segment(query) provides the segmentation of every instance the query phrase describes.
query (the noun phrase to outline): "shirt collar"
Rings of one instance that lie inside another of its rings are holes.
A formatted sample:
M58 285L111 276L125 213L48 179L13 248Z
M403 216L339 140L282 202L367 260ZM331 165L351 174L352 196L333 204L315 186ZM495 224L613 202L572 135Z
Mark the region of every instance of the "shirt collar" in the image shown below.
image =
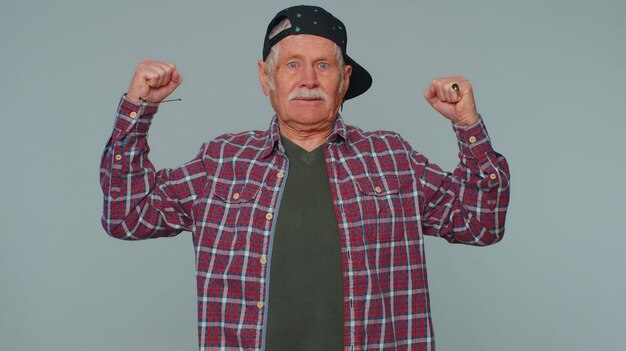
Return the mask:
M271 121L270 126L267 132L267 139L261 157L264 158L268 157L273 151L276 148L283 148L280 142L280 136L278 120L277 115L274 115Z
M342 118L341 114L338 114L337 118L335 121L333 133L331 133L327 139L328 142L336 142L338 143L342 141L348 141L348 138L347 127Z
M277 115L274 115L271 121L267 134L268 136L261 157L266 158L276 149L284 153L284 149L280 141L280 135L279 124ZM342 116L339 113L334 124L333 132L327 137L327 143L339 143L342 141L347 141L347 127L343 120Z

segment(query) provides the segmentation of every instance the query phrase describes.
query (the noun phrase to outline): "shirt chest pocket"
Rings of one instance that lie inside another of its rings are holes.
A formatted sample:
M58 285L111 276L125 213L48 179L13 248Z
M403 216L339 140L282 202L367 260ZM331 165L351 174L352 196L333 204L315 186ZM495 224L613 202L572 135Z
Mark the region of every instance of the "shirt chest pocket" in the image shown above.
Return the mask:
M397 176L393 175L386 176L371 176L358 179L356 183L358 190L359 205L361 214L361 222L363 231L364 239L369 242L387 242L397 240L403 240L405 235L404 230L402 200L400 194L400 184Z
M253 183L239 182L234 183L218 183L215 185L212 200L206 211L208 215L203 217L207 219L207 226L211 234L204 237L206 247L213 247L226 250L232 250L245 246L246 238L253 231L252 228L254 224L253 217L257 201L260 191L260 186Z
M235 206L238 204L245 204L255 199L259 190L259 186L251 183L236 183L232 184L224 183L218 183L215 187L215 196L225 204L230 204L227 206Z

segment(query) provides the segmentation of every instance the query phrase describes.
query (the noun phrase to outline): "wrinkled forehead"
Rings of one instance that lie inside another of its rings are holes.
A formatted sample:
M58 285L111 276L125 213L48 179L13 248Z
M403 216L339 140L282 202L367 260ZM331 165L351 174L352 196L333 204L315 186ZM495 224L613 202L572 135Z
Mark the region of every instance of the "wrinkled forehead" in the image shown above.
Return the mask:
M281 56L286 55L328 56L329 55L335 56L338 49L337 45L332 41L320 36L305 34L300 35L295 35L285 38L276 44L276 47L280 49L279 51Z

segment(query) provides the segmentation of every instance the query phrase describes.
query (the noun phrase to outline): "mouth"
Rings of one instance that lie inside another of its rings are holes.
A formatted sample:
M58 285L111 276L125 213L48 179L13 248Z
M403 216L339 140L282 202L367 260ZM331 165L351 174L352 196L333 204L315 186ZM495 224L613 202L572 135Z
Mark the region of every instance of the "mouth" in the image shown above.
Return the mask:
M300 97L302 98L297 98L293 100L304 101L321 101L324 99L318 98L308 98Z
M320 98L297 98L292 100L292 101L301 106L319 106L322 102L323 104L324 100Z

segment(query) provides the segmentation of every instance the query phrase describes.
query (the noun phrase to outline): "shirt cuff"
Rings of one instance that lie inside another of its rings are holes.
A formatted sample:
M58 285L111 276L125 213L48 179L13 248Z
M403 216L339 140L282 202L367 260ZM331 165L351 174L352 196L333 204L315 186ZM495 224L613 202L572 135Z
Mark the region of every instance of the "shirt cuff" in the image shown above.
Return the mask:
M123 133L129 133L134 128L136 128L136 132L141 133L147 133L152 120L152 119L158 110L159 103L146 103L136 104L126 98L126 94L123 94L119 102L115 124L115 129Z
M478 121L471 125L467 126L462 126L453 124L453 129L457 137L459 148L462 155L478 158L487 152L492 150L491 142L480 113Z

